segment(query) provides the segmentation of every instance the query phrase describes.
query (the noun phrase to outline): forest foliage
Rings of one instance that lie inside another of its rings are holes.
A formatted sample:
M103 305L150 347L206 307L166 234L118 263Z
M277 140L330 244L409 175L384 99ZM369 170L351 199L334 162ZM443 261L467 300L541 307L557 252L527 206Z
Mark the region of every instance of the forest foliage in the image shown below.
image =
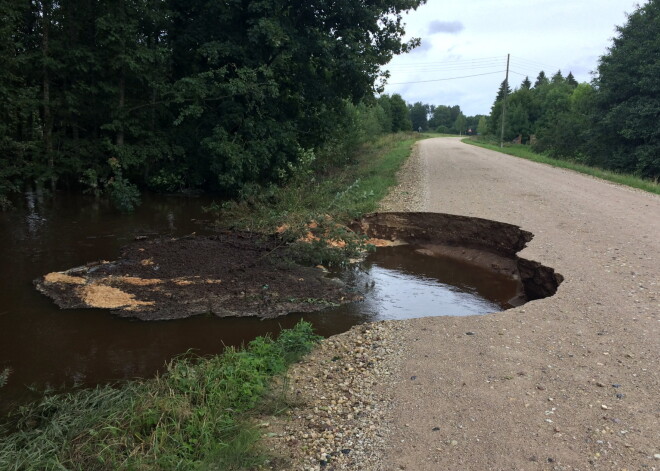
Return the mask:
M394 56L416 46L418 40L403 41L402 12L419 7L426 0L372 0L364 3L347 0L230 0L222 2L195 0L0 0L0 147L0 204L9 204L6 195L30 185L108 193L121 208L129 209L137 200L137 187L169 192L192 188L234 195L250 185L286 181L302 161L314 158L321 165L340 165L347 148L371 129L353 125L365 121L387 132L394 127L372 97L381 89L382 67Z
M488 119L488 134L500 137L504 102L506 98L504 141L509 142L521 136L522 143L531 143L533 149L555 158L567 159L578 163L631 174L657 181L660 175L660 0L652 0L628 16L627 24L618 28L612 45L600 59L597 71L591 83L578 83L570 72L565 78L560 70L549 78L541 70L533 85L527 77L512 93L507 83L502 83Z

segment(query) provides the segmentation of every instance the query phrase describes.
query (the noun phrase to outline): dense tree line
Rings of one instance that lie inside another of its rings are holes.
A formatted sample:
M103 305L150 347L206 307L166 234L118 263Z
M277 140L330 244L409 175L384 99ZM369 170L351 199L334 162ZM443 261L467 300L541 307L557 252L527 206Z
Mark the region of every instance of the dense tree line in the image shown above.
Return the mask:
M0 198L31 183L56 188L76 187L92 191L109 191L119 203L129 207L135 196L135 185L166 191L184 188L197 188L234 194L247 185L283 181L302 159L326 145L335 145L345 128L377 90L381 67L394 55L411 49L417 41L403 42L402 12L418 7L425 0L313 0L309 1L283 0L0 0L0 189Z
M505 82L501 86L488 119L488 130L492 134L500 137L502 121L502 109L506 95L504 138L507 142L521 135L525 143L533 136L532 145L536 151L545 152L554 157L565 158L600 167L639 175L657 181L660 176L660 0L653 0L629 15L626 25L617 28L618 33L607 53L601 57L595 78L591 83L578 84L570 72L565 78L559 70L549 79L542 70L533 85L527 77L512 93Z
M432 131L440 133L465 135L470 130L476 133L480 120L485 117L481 115L471 116L465 116L458 105L451 106L443 105L431 105L417 102L408 106L412 128L413 130Z

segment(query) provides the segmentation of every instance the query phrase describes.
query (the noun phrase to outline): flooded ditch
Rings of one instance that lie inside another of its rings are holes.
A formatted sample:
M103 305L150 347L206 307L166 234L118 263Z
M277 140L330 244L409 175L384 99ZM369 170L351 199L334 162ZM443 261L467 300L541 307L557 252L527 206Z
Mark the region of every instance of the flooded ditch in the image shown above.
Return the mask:
M130 378L151 376L173 357L190 350L200 354L220 353L225 345L239 345L255 337L293 326L302 318L312 322L320 334L326 336L340 333L359 323L379 320L442 315L473 315L500 311L529 300L552 295L562 279L553 270L516 256L532 236L514 226L472 218L424 213L370 215L353 228L386 244L359 265L329 276L341 281L328 281L319 269L295 277L298 284L317 279L319 284L312 298L301 292L283 296L285 302L262 319L244 315L260 313L247 310L239 317L217 317L225 308L220 306L214 311L213 303L188 303L190 318L160 317L171 319L146 322L114 316L108 309L118 308L116 304L103 305L106 309L81 309L74 303L64 311L34 289L32 281L52 272L82 265L94 260L118 260L121 246L138 247L135 238L148 233L152 237L167 235L171 240L196 231L197 235L179 240L214 241L219 237L195 222L204 217L200 207L209 202L202 199L148 197L135 215L121 216L94 200L77 197L59 197L54 200L40 200L37 195L28 195L24 207L13 213L0 214L0 249L3 262L0 268L0 369L11 368L8 383L0 389L0 412L6 412L18 403L38 397L44 389L92 385ZM198 283L199 293L232 280L222 279L220 283L207 282L216 279L199 273L166 272L164 267L149 275L153 279L179 280L184 288ZM269 293L278 289L277 280L253 279L252 283L261 290L257 298L247 296L244 288L229 290L258 307L273 303ZM281 315L286 310L301 310L300 306L322 311ZM361 297L363 301L333 305ZM139 268L154 268L148 262ZM322 297L328 287L331 297ZM184 298L176 294L174 301L179 302ZM139 291L132 294L139 300Z

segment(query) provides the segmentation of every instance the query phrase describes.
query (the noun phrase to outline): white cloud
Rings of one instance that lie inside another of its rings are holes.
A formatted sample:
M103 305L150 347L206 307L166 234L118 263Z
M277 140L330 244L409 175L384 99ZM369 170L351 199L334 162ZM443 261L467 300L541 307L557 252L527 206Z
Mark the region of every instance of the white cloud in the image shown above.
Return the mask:
M541 69L550 77L560 68L565 76L570 70L579 82L591 80L590 72L596 69L599 57L606 53L615 32L615 26L626 24L625 13L635 10L638 0L534 0L474 0L467 2L456 0L430 0L406 17L408 37L422 37L422 50L403 56L398 56L386 67L392 73L385 93L400 93L409 104L418 101L430 104L458 104L467 115L488 113L504 75L507 54L511 53L511 71L510 82L514 88L528 75L533 82Z
M449 21L449 22L434 20L429 25L429 34L442 33L458 34L465 29L464 25L458 21Z

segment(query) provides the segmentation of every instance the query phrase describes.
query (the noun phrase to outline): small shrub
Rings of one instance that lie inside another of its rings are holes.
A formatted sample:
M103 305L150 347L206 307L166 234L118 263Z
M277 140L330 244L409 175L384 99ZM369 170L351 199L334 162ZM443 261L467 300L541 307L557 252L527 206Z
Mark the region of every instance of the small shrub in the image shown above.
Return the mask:
M132 212L140 202L140 193L136 185L133 184L123 177L121 167L117 159L111 157L108 161L114 173L114 177L110 178L106 185L106 189L114 206L122 212Z

